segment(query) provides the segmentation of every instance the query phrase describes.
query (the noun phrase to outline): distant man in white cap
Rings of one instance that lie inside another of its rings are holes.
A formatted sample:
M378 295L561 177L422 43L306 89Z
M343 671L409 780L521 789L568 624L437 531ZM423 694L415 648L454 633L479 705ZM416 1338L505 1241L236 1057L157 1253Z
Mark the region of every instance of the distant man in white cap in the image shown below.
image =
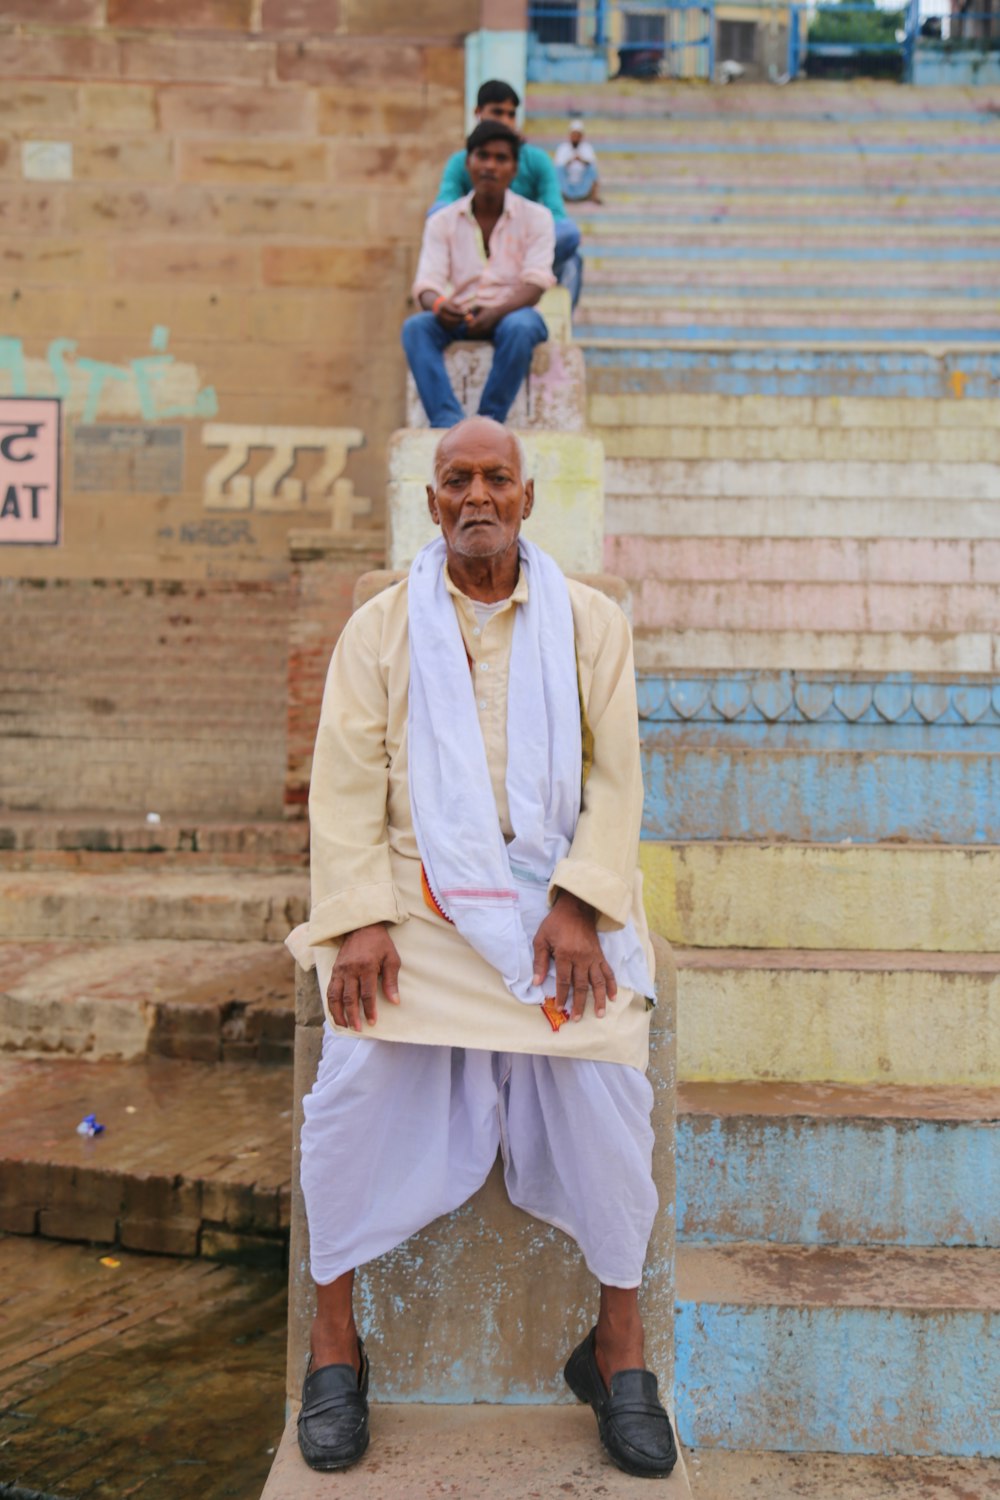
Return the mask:
M572 201L591 201L599 204L603 201L599 195L599 178L596 151L584 138L584 121L578 117L569 122L568 139L557 147L554 160L561 190L565 199Z

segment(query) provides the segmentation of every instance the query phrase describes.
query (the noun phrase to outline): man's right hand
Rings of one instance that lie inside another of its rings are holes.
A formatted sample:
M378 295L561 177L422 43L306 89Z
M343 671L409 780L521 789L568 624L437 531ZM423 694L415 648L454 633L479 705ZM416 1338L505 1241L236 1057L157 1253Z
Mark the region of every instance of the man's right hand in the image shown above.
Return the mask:
M447 300L440 305L435 314L438 321L447 328L454 329L462 325L465 320L465 312L454 300Z
M369 1025L374 1026L377 1019L377 985L380 977L385 998L393 1004L399 1004L398 981L400 958L384 924L376 923L354 930L343 938L326 995L334 1024L360 1032L362 1009Z

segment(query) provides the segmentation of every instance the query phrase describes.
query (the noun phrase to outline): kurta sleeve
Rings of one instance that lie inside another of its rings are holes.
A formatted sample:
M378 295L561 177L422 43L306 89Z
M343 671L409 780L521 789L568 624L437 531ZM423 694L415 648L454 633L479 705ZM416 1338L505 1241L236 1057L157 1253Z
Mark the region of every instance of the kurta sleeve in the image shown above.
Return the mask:
M643 806L643 792L632 642L628 622L617 606L594 617L595 632L601 632L595 646L594 669L586 713L593 740L593 760L583 788L581 812L569 854L555 867L549 891L550 902L559 888L568 891L597 909L599 930L620 929L631 915Z
M396 923L405 919L392 878L387 833L388 759L386 744L389 690L379 657L382 613L369 607L350 619L335 648L327 676L313 760L309 804L311 832L311 868L312 902L307 938L312 946L330 941L358 928L379 921Z

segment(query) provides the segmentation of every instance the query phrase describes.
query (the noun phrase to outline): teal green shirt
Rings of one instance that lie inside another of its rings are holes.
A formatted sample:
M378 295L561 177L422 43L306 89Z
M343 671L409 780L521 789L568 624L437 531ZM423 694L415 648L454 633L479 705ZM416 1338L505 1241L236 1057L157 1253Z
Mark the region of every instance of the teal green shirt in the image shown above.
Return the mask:
M541 204L548 208L556 221L567 217L554 165L544 149L523 143L520 149L517 173L511 185L511 190L527 199ZM449 158L444 169L435 204L441 205L452 202L472 191L473 184L466 168L467 153L461 149Z

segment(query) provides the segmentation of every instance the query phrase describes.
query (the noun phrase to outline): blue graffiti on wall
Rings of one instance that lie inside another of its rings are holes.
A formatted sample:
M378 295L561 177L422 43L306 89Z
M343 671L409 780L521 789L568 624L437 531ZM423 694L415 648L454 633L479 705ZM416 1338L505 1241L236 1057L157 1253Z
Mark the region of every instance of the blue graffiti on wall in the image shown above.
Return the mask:
M105 385L111 382L130 382L144 421L156 421L182 417L210 418L218 413L218 403L214 387L207 386L197 391L192 400L161 403L155 388L163 374L174 362L174 356L166 352L170 330L158 324L152 331L150 342L152 353L137 357L121 365L81 356L74 358L78 342L66 337L52 339L45 354L55 389L37 390L30 379L21 338L0 336L0 372L6 371L10 378L9 396L55 395L64 401L69 400L73 387L73 370L86 372L88 383L82 417L84 424L96 421Z

